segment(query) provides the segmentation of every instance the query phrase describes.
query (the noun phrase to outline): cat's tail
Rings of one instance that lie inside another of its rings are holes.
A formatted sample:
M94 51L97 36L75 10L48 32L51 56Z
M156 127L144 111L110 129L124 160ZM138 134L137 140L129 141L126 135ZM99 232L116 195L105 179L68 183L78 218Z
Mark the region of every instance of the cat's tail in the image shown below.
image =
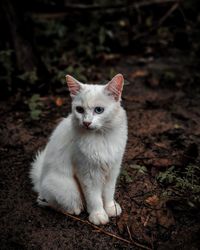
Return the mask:
M30 176L33 186L34 191L38 192L39 194L40 188L40 182L42 171L44 159L46 151L45 149L43 150L38 152L34 160L31 165Z

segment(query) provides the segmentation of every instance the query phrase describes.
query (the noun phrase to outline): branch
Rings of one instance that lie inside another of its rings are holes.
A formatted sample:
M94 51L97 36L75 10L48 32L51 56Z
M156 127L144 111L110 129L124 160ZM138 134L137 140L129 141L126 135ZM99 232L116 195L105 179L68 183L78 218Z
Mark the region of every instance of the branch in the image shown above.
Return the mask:
M175 2L162 18L158 21L157 25L156 25L148 30L148 31L142 33L137 35L133 38L133 42L134 41L141 38L146 36L150 34L152 32L159 28L168 17L179 7L180 3L180 1L175 1Z
M172 6L166 13L159 21L157 27L161 26L164 21L179 7L179 2L177 2L172 5Z
M103 10L103 11L107 10L118 9L127 9L127 7L138 8L136 9L141 8L147 6L158 4L172 3L176 2L180 2L182 0L152 0L150 1L143 1L130 4L125 4L107 5L87 5L81 4L65 5L65 8L72 10L82 10L99 11Z
M127 4L103 5L94 4L90 5L78 4L67 4L63 6L57 5L59 6L53 6L53 7L45 5L36 5L38 6L33 5L29 7L33 11L37 13L47 12L50 13L56 13L58 16L59 14L63 16L66 15L66 12L73 11L113 11L117 10L122 11L127 11L128 8L139 9L137 8L142 8L148 6L160 4L175 3L179 3L183 0L153 0L149 1L144 1Z
M78 217L61 210L59 210L56 208L50 205L51 206L47 206L50 208L67 216L73 219L74 220L78 221L84 224L90 225L92 227L97 231L94 232L99 232L107 235L111 237L124 242L128 244L131 244L146 250L150 250L152 249L146 246L136 242L131 239L131 241L128 240L121 237L117 235L107 231L102 228L97 226L86 220L84 220Z

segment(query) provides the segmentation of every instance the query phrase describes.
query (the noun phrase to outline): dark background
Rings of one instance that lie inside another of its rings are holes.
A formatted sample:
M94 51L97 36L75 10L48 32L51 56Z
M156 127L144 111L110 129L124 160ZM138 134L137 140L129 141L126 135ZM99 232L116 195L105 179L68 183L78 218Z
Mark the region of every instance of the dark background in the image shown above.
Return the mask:
M45 1L40 0L34 1L23 1L1 0L0 9L0 27L1 35L0 46L1 96L5 98L16 93L17 91L22 90L28 95L33 92L43 94L50 90L60 88L65 81L64 77L67 72L84 81L103 81L116 74L114 63L128 55L135 55L137 61L137 56L142 55L146 57L167 57L170 53L175 59L183 54L194 71L199 65L199 21L199 8L197 0L183 1L168 0L146 1L124 1L120 0L113 2L108 0L90 1ZM199 78L197 69L195 75L189 79L190 84L198 84ZM104 74L97 74L105 65ZM164 78L174 78L170 74Z
M200 135L200 23L199 0L182 1L176 0L119 0L115 1L105 0L92 1L44 0L26 1L0 0L0 236L0 249L7 249L129 249L169 249L198 250L200 245L200 209L200 156L199 151ZM123 213L119 218L112 218L109 224L94 229L88 222L86 211L74 219L52 210L38 207L29 177L30 164L38 150L44 147L53 129L58 123L61 117L66 117L70 111L71 102L65 81L65 74L71 74L80 81L90 83L105 83L117 73L123 73L125 80L122 103L127 112L129 133L127 146L116 191L116 198L122 207ZM116 240L115 235L120 236Z

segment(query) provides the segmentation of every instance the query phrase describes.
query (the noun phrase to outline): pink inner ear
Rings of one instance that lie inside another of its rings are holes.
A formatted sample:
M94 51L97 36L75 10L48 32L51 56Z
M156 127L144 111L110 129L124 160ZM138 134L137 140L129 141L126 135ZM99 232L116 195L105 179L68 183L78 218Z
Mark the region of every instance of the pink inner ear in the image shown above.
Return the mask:
M106 88L114 97L117 102L120 99L123 87L124 79L122 75L121 74L117 74L116 76L112 78L112 79L108 84Z
M71 95L74 96L78 93L80 89L80 85L76 79L69 75L66 75L66 81Z

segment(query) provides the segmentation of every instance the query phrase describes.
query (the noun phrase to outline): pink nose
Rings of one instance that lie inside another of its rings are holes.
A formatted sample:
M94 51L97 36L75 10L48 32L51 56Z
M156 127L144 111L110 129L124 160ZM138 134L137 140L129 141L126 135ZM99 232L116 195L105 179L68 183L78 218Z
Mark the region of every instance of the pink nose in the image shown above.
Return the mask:
M83 122L83 125L88 128L91 124L91 122Z

